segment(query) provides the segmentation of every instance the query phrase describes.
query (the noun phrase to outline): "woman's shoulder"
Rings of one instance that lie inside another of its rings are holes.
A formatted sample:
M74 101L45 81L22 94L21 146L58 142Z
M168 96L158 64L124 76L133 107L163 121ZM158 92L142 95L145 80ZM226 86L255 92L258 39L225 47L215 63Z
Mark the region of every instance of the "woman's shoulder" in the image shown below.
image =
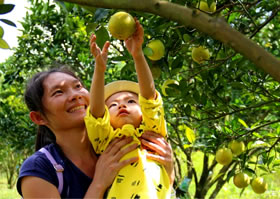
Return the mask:
M21 167L21 170L28 169L32 169L34 170L44 168L51 168L52 166L52 165L48 159L45 154L39 151L37 151L34 153L26 159L23 163ZM52 144L45 146L45 147L56 160L57 158L55 157L57 153L55 153L57 150L54 144Z
M36 172L45 173L45 172L49 173L51 169L52 171L53 169L53 167L51 163L48 159L45 154L39 151L37 151L34 153L25 160L22 165L20 171L20 176L26 172ZM49 145L45 147L53 156L53 151L55 150L53 145Z
M19 175L17 183L17 187L20 194L21 190L20 186L22 178L28 176L32 176L41 178L55 185L58 183L56 173L53 167L53 166L46 156L42 152L38 151L36 151L24 161L20 169ZM48 150L53 149L54 146L49 145L45 147Z

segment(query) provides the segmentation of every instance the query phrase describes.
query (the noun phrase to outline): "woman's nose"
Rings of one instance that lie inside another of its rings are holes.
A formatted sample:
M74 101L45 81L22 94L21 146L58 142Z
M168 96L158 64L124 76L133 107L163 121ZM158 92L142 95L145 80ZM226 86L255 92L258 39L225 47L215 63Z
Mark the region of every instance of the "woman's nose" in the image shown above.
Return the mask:
M76 100L81 98L81 94L78 92L74 90L73 89L70 93L70 99L71 101Z

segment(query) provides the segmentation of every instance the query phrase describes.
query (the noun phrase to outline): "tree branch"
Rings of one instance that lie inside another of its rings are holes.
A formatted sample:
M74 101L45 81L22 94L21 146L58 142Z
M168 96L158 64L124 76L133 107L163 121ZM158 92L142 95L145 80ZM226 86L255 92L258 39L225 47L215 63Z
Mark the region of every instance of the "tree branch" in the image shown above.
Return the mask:
M200 121L209 120L214 120L218 119L222 117L225 117L226 115L230 115L243 111L251 109L256 108L272 103L279 102L280 99L276 99L276 100L269 101L261 103L251 106L244 108L243 108L236 110L233 111L228 113L224 113L212 118L205 118L200 120Z
M246 57L259 67L272 76L276 80L280 82L280 60L252 41L244 35L231 27L221 18L214 18L196 9L193 10L187 7L166 1L154 0L117 0L64 0L64 1L93 7L132 10L151 13L179 23L184 25L193 27L202 32L207 34L213 38L220 41L225 44L231 46L235 51L240 53Z
M238 0L238 1L247 15L251 20L255 27L257 27L257 26L251 15L250 15L248 11L244 5L241 1L242 0Z
M265 22L255 29L251 36L249 37L252 38L265 26L276 16L280 9L280 6L278 7L273 11L271 15Z
M268 155L272 149L280 142L280 137L274 142L276 143L273 143L269 149L267 151Z
M250 130L244 134L240 135L235 139L237 139L241 137L246 136L249 134L254 132L259 129L272 124L280 122L280 118L279 120L271 121L267 123L261 125L257 127Z

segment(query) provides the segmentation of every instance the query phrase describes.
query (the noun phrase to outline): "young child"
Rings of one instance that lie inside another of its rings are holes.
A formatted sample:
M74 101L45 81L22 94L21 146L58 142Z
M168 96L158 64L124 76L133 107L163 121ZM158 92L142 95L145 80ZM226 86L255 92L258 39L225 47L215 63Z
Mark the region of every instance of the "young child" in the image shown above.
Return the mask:
M95 58L95 67L90 92L90 103L85 120L89 138L97 154L102 153L113 138L125 136L132 136L135 142L139 145L138 149L126 155L123 159L138 156L139 160L135 163L127 166L120 170L111 187L108 192L107 198L114 198L118 199L129 198L170 198L171 187L169 177L164 167L157 162L152 160L146 159L146 150L140 147L139 138L145 130L153 131L166 137L166 127L161 96L155 89L153 78L149 67L143 54L142 47L144 31L138 20L136 20L136 31L125 43L127 49L132 56L135 64L139 85L135 82L123 80L113 82L108 84L104 88L104 75L106 67L109 42L105 43L102 51L96 46L96 36L92 35L90 43L91 52Z

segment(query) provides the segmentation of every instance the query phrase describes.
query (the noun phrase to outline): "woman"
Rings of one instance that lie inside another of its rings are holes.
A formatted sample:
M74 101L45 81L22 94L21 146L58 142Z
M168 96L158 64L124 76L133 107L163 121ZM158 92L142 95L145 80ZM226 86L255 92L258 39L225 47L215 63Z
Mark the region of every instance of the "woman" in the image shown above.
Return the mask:
M59 181L56 172L48 158L41 152L37 151L23 163L17 184L18 192L25 198L103 198L106 190L111 184L117 173L120 169L126 165L137 161L137 157L133 157L127 160L119 161L123 156L136 148L136 144L121 148L131 142L132 138L122 138L114 140L99 158L94 151L88 139L84 122L84 118L89 101L89 94L80 81L73 73L63 67L62 69L54 69L36 74L30 81L25 92L25 100L27 105L30 110L30 117L33 122L39 126L36 148L36 151L43 146L48 150L57 162L63 166L63 187L61 195L58 190ZM173 179L173 170L172 153L170 145L160 136L151 132L147 132L142 137L142 144L150 150L160 155L150 154L147 157L160 162L165 168L171 179ZM45 135L48 135L47 140Z

